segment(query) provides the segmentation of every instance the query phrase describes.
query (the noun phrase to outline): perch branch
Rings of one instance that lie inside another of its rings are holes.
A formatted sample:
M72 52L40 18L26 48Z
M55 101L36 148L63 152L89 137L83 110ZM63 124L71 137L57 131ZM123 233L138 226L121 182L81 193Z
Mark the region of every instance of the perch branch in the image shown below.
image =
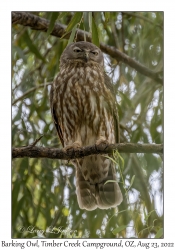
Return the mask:
M100 47L103 52L108 54L112 57L116 59L117 61L121 61L125 63L135 69L142 74L162 84L162 77L158 74L160 73L151 70L118 50L114 47L113 46L109 46L103 43L100 43ZM12 23L15 24L20 24L24 26L28 26L32 28L32 29L39 30L45 32L47 32L49 25L49 20L40 17L26 12L12 12ZM51 35L61 38L65 33L66 27L67 26L57 22L54 27L53 32L52 30ZM86 36L86 41L92 42L91 41L91 34L87 32L77 29L77 41L81 41L84 40L84 36ZM65 39L69 39L71 32L64 36Z
M21 158L25 157L36 158L41 158L60 159L69 160L71 159L80 158L91 155L100 154L106 154L111 153L114 151L112 150L117 150L121 153L153 153L162 154L163 152L163 144L143 144L125 143L121 143L119 144L111 144L107 145L107 144L94 145L72 150L72 149L68 151L64 151L63 149L54 148L50 148L34 146L31 147L31 145L12 149L12 158Z

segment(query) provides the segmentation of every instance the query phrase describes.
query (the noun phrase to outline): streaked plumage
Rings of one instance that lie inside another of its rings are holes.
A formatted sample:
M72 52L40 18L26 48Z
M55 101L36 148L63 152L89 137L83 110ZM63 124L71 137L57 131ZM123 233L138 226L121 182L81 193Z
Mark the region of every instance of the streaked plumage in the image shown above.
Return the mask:
M84 42L77 42L67 46L62 55L60 61L60 71L53 84L50 98L52 115L59 137L64 148L66 149L98 144L102 142L113 143L119 142L119 130L118 117L115 100L111 90L112 85L109 78L104 71L103 55L99 48L92 43ZM122 195L118 184L115 182L104 184L107 180L116 180L116 175L114 163L105 157L100 155L94 155L72 161L76 168L76 189L78 201L80 208L88 210L93 210L98 207L102 209L107 209L111 207L115 207L122 202Z

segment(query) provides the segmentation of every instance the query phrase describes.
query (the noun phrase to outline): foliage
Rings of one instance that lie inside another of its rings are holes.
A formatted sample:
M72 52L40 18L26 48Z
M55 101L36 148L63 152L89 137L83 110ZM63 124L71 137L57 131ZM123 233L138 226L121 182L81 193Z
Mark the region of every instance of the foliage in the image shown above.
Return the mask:
M103 238L134 237L139 238L162 237L163 217L163 172L162 161L159 155L153 154L126 154L122 153L124 167L118 175L119 183L123 193L124 200L118 208L106 210L96 210L89 212L79 209L75 191L75 169L70 163L58 160L42 159L31 159L25 158L13 160L12 177L12 237L17 238L47 237L52 238L80 237ZM162 76L163 68L163 12L139 12L135 13L111 12L85 12L81 13L69 12L34 12L35 15L51 20L48 32L39 31L20 25L12 25L12 104L12 147L19 147L30 144L42 134L44 135L38 145L45 147L61 147L51 117L49 102L49 93L50 87L47 83L52 82L59 70L59 58L68 43L76 40L76 27L91 33L93 42L98 45L100 41L114 47ZM104 53L106 73L112 78L116 92L121 128L121 141L136 143L163 143L163 88L161 84L139 73L134 69ZM68 25L66 32L72 32L69 41L64 36L60 39L50 35L56 21ZM32 88L34 89L16 102L13 102ZM48 227L53 227L53 232L49 231Z

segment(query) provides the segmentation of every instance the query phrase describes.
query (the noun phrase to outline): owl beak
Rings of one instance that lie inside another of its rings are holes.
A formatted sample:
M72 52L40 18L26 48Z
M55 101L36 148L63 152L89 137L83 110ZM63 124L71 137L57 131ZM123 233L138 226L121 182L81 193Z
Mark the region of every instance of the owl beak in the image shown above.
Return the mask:
M87 51L85 51L84 56L86 63L88 61L89 57L89 52Z

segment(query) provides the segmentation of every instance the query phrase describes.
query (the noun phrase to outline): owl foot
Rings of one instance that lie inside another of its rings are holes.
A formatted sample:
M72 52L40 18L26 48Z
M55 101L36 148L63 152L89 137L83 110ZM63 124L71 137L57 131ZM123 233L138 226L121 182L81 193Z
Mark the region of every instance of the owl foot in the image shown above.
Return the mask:
M81 148L81 143L79 141L75 141L73 144L69 145L67 145L67 146L63 148L63 151L69 156L71 156L75 154L74 150ZM75 162L76 164L76 160L71 160L72 164L73 162L73 166ZM70 161L70 160L68 160L68 164Z
M99 146L100 145L104 145L105 146L109 145L109 141L106 139L104 138L106 137L100 136L101 137L97 140L96 141L95 145Z
M81 148L81 143L79 141L75 141L73 144L69 145L66 146L66 148L65 146L63 150L67 152L67 151Z

